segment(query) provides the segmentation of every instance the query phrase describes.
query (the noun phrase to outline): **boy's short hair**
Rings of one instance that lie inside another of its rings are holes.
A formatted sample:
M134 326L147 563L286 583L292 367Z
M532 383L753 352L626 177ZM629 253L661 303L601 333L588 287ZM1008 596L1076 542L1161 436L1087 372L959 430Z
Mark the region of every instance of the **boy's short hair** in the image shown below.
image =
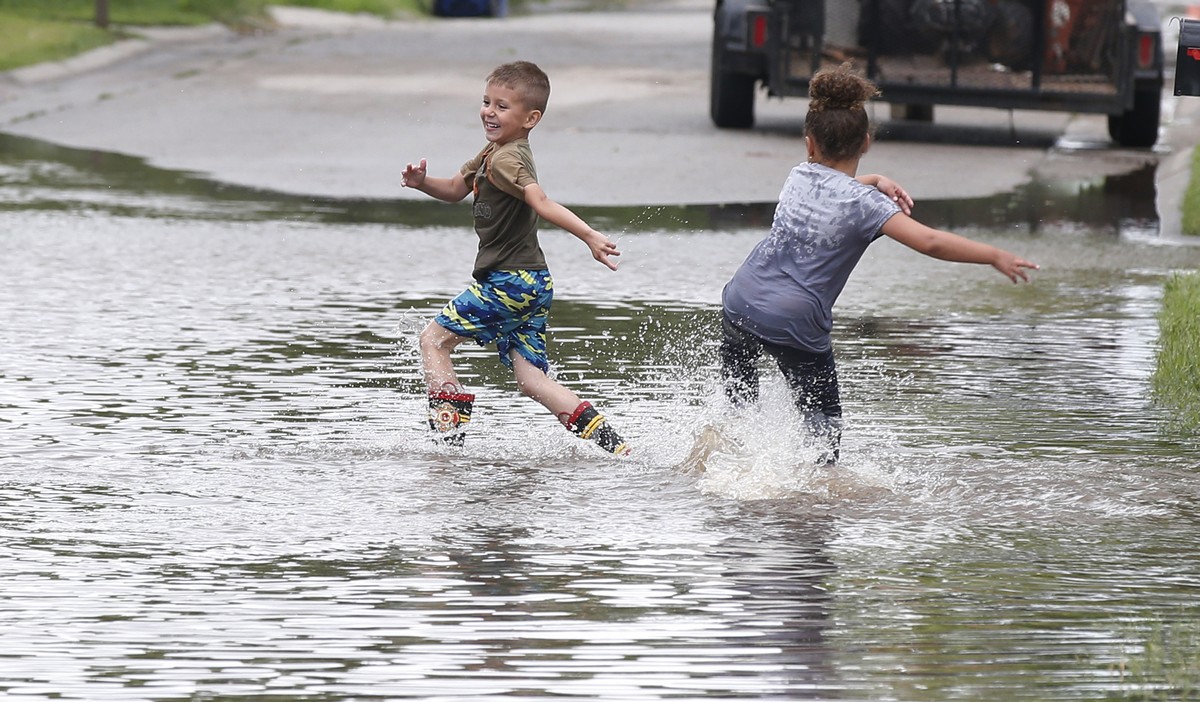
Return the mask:
M550 84L548 76L534 63L527 61L515 61L498 66L487 76L487 83L500 85L518 92L527 108L545 113L550 93Z

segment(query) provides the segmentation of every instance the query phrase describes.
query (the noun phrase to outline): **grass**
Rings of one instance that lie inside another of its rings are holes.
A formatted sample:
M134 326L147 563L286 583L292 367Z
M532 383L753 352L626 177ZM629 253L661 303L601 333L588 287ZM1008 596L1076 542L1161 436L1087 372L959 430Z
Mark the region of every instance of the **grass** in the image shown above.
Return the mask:
M1185 192L1182 207L1182 230L1184 234L1193 236L1200 235L1200 146L1192 151L1191 175L1188 187Z
M1200 429L1200 271L1173 275L1165 285L1162 308L1159 313L1160 343L1155 371L1152 380L1154 394L1158 401L1176 409L1179 423L1185 431L1194 432ZM1183 197L1181 228L1185 235L1200 236L1200 147L1193 148L1190 181Z
M267 23L267 4L302 6L349 13L367 12L384 17L426 14L431 0L108 0L109 30L94 27L97 0L0 0L0 71L43 62L60 60L114 41L141 26L187 26L219 22L238 29L261 28Z
M1118 667L1126 692L1122 699L1150 702L1200 699L1200 634L1192 623L1183 624L1162 621L1149 623L1147 630L1132 633L1131 639L1140 643L1126 651Z
M114 41L114 34L83 23L47 21L0 14L0 47L4 47L0 54L0 72L23 66L46 61L61 60Z
M108 0L109 19L113 24L132 25L196 25L216 21L226 21L237 17L264 13L267 0ZM90 23L95 17L95 0L0 0L0 14L39 20L72 23Z
M1159 313L1160 341L1156 368L1152 381L1155 396L1161 402L1178 410L1178 418L1185 430L1194 431L1200 428L1200 272L1175 274L1166 283L1162 307Z

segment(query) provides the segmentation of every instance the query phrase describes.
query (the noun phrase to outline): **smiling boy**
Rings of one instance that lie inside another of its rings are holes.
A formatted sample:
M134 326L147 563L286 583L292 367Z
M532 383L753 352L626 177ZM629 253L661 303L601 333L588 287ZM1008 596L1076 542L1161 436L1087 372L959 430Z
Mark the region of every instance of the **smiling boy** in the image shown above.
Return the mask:
M611 257L620 255L615 244L568 209L549 198L539 185L528 136L545 112L550 92L549 77L534 63L520 61L499 65L486 79L480 114L487 145L452 178L428 177L426 160L406 166L401 184L446 202L458 202L472 193L474 222L479 241L471 286L449 302L420 335L420 349L429 402L429 426L443 442L462 446L465 426L470 421L474 398L460 383L451 363L451 351L470 339L481 345L496 343L501 362L513 370L520 392L549 409L569 431L615 454L627 455L629 448L596 408L551 378L546 343L546 325L553 294L553 282L538 240L538 223L541 218L575 235L587 245L595 259L612 270L618 267Z

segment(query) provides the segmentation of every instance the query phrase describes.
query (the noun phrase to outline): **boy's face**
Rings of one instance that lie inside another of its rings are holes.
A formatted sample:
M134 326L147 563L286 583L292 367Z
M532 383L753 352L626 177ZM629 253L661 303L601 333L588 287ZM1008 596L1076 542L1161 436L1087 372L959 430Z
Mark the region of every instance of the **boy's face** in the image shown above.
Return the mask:
M524 138L540 119L542 112L526 108L517 90L495 83L490 83L485 86L480 113L487 141L499 144L507 143L519 138Z

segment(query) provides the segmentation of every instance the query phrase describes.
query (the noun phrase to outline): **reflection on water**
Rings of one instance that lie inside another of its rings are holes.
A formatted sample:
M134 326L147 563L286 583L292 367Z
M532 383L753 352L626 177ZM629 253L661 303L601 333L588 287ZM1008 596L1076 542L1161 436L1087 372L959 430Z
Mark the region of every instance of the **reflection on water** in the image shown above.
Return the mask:
M240 222L283 220L328 224L403 223L412 227L462 227L462 208L430 200L348 200L289 195L214 182L188 173L147 167L142 159L111 153L54 146L41 141L0 133L0 211L66 210L116 216L140 216L160 220L172 218ZM1112 232L1145 236L1157 230L1153 165L1132 172L1104 177L1095 182L1065 184L1036 181L1015 192L995 197L919 202L918 216L929 225L957 230L962 227L1017 228L1032 231L1083 228L1092 233ZM726 205L582 207L572 208L603 230L621 233L647 230L662 231L731 230L769 227L774 203L736 203Z
M1196 687L1195 650L1145 647L1166 626L1185 635L1200 626L1196 437L1179 436L1149 395L1161 286L1170 271L1200 265L1200 250L1127 233L1145 214L1071 203L1109 201L1102 187L1042 186L987 207L944 203L936 216L1044 264L1033 286L1011 286L984 268L938 264L883 241L872 248L842 299L836 334L847 410L846 463L832 472L811 467L779 384L766 384L762 409L729 416L716 395L713 329L721 285L761 234L765 207L626 209L588 212L619 236L625 259L616 274L596 265L569 235L543 237L558 285L552 350L560 380L602 404L638 451L621 462L570 436L515 389L488 349L463 350L463 374L480 395L470 443L462 450L435 447L424 435L415 333L465 278L474 243L461 208L422 204L317 202L223 187L112 155L58 149L5 136L0 164L0 315L0 476L0 692L19 699L134 700L532 699L553 696L617 700L682 698L1071 700L1133 697L1176 674L1162 699Z

